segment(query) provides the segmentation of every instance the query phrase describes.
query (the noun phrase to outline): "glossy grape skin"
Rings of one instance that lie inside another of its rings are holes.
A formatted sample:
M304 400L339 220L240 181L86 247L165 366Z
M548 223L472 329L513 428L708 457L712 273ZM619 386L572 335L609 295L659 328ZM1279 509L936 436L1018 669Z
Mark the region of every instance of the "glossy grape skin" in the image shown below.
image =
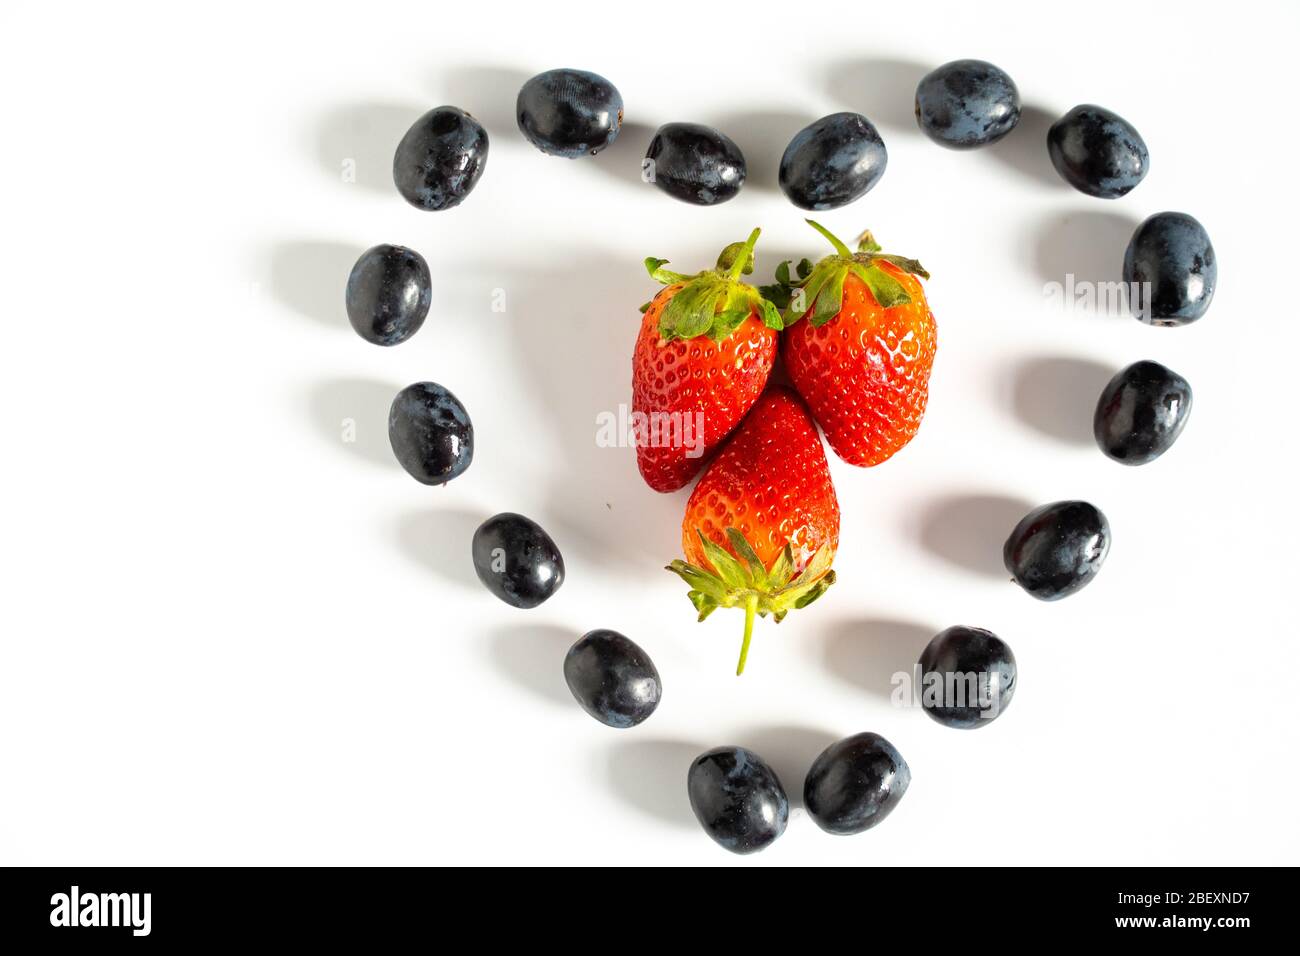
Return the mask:
M823 117L797 133L786 148L779 168L779 185L793 205L809 210L825 210L839 208L860 198L878 182L887 167L887 152L879 133L867 118L857 113L841 112Z
M687 779L688 797L695 816L708 835L721 847L737 854L750 854L766 848L785 831L789 815L788 797L777 775L761 757L745 748L728 746L713 749L696 758L689 769Z
M718 131L700 124L676 122L662 125L655 134L647 150L646 159L650 161L654 185L670 196L695 205L714 205L727 201L738 194L746 179L746 163L740 148L730 139Z
M605 78L588 71L564 68L547 71L531 78L522 87L517 97L516 112L518 127L528 141L547 155L569 158L598 153L614 141L620 130L623 117L623 100L617 88Z
M512 607L527 609L538 606L550 597L563 583L565 571L562 555L555 543L542 527L527 517L513 513L502 513L488 519L475 531L472 541L472 558L477 577L493 594Z
M1110 199L1124 196L1139 184L1149 170L1149 156L1146 144L1133 126L1117 114L1098 106L1085 104L1075 107L1052 125L1047 136L1049 156L1057 171L1065 181L1087 195Z
M953 149L969 149L994 143L1009 133L1018 123L1020 115L1020 99L1017 87L1008 74L989 62L971 59L963 59L944 64L924 77L916 88L915 113L920 129L936 143Z
M626 636L611 630L599 629L587 633L567 651L563 667L566 682L575 699L588 714L601 723L617 729L631 728L646 720L657 709L662 693L662 684L657 670L646 652Z
M489 144L487 131L474 117L457 107L441 106L422 115L400 141L393 159L393 179L399 192L412 206L429 211L441 211L457 206L468 196L482 176L488 158Z
M975 729L991 723L1009 706L1015 691L1017 671L1015 657L1008 645L988 630L955 625L933 637L918 660L922 675L922 706L928 715L945 726L960 729ZM965 677L975 675L976 685L972 688ZM930 681L936 682L936 690L931 690Z
M389 415L389 437L395 456L405 470L423 484L442 485L463 473L470 465L473 455L473 428L464 406L450 391L435 383L421 382L406 387L394 398Z
M804 804L809 814L822 829L835 835L848 835L860 833L878 824L888 816L904 795L910 783L910 769L898 750L888 741L876 733L861 733L833 743L815 759L806 777L804 787Z
M1072 500L1055 502L1033 510L1019 522L1003 547L1004 564L1015 580L1027 593L1041 600L1054 601L1072 594L1089 584L1101 567L1108 552L1111 540L1109 524L1101 511L1088 502Z
M1164 454L1181 434L1191 410L1193 397L1190 385L1184 378L1161 364L1151 361L1141 361L1128 366L1111 379L1100 396L1094 416L1094 436L1103 453L1117 462L1134 466L1149 463Z
M1203 316L1211 304L1217 282L1217 262L1213 246L1204 227L1192 216L1177 212L1163 212L1150 216L1136 230L1126 250L1122 275L1128 286L1135 316L1144 322L1159 326L1176 326L1190 324Z
M430 307L432 289L429 269L422 256L408 248L381 243L363 253L352 269L346 286L345 303L348 318L355 331L366 341L383 346L394 346L414 335L424 323Z

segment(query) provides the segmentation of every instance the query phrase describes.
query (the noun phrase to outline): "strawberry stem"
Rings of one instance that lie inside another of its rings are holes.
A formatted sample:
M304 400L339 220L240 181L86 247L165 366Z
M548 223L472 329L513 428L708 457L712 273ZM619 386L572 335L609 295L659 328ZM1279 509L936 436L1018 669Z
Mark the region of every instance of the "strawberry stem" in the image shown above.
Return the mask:
M694 530L702 548L695 565L677 558L666 567L690 586L688 597L702 623L717 607L744 608L746 613L744 636L736 673L743 675L756 617L771 616L779 624L789 611L805 607L820 597L835 582L835 572L830 568L834 555L834 543L824 541L802 568L797 568L789 541L766 568L752 545L737 528L726 528L727 548L708 537L698 528Z
M752 594L746 599L745 608L745 622L743 640L736 673L738 677L743 674L751 641L758 600L757 595Z
M752 261L753 251L761 231L758 227L751 232L728 272L728 278L734 281L739 281L747 265Z
M847 259L853 259L853 254L847 246L837 237L828 230L814 220L808 219L804 220L826 238L833 246L838 254Z

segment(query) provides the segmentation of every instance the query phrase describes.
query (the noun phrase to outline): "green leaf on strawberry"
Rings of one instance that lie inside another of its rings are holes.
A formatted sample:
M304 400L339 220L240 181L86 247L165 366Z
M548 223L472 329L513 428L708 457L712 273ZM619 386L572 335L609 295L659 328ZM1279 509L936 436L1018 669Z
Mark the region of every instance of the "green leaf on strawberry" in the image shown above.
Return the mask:
M917 260L881 252L881 248L869 231L859 237L856 252L814 220L805 220L833 245L835 252L811 266L806 258L798 264L798 280L791 280L788 261L780 264L775 271L775 283L762 287L763 295L782 309L782 328L788 327L807 314L812 325L817 328L834 318L842 308L844 280L851 273L866 285L877 302L885 309L911 302L911 296L897 278L879 265L882 260L906 272L928 279L930 275Z
M754 267L753 250L761 230L755 228L745 242L730 243L720 254L715 268L690 276L663 268L668 260L650 257L645 260L645 267L652 279L665 285L682 284L660 316L659 331L663 340L688 339L706 335L717 341L725 340L753 313L766 325L778 331L785 326L780 307L767 299L759 289L741 280L741 276L751 274Z
M769 568L764 568L753 547L739 530L729 527L726 532L728 541L738 558L697 530L705 556L713 569L706 569L679 559L673 560L666 568L681 577L691 588L687 595L698 612L698 620L702 621L718 608L743 607L746 612L745 630L737 674L743 672L751 639L755 617L771 616L779 623L790 610L806 607L822 595L835 582L835 573L831 568L834 552L830 546L822 545L799 574L794 576L794 561L790 544L786 544Z
M775 271L775 283L768 285L760 286L760 293L779 310L784 310L789 306L793 287L797 280L790 279L790 261L786 260L779 264ZM806 279L812 269L811 261L804 257L797 265L796 270L799 280Z

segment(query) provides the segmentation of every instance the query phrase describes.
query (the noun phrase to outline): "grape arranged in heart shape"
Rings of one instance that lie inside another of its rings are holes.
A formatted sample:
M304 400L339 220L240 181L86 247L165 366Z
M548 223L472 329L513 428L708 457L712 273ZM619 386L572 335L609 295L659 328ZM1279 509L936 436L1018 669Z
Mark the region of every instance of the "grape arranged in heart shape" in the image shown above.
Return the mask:
M853 248L813 222L835 251L818 262L783 263L767 286L748 283L758 231L724 248L714 268L691 274L668 270L664 259L646 259L647 272L665 287L645 305L633 365L637 460L648 486L662 493L682 488L702 472L683 521L684 560L672 561L701 620L721 606L746 610L743 668L756 615L780 620L821 596L835 579L832 563L839 537L838 506L816 426L845 462L873 468L904 448L921 425L937 337L921 281L930 277L917 261L886 252L865 232ZM1205 227L1185 213L1161 212L1142 222L1125 252L1123 272L1137 317L1156 326L1186 325L1205 315L1217 286L1217 261ZM780 779L760 755L741 747L720 747L703 754L688 768L686 798L705 831L728 851L751 854L768 846L786 830L790 806ZM778 184L792 204L803 209L835 209L857 201L879 182L888 164L885 142L868 117L846 111L823 117L794 135L780 161ZM1066 499L1034 509L1011 531L1003 550L1007 571L1031 596L1051 602L1075 593L1094 580L1111 546L1111 526L1092 503ZM890 741L869 731L842 739L815 759L803 785L804 806L820 828L835 834L861 833L881 823L901 800L911 780L911 769ZM573 158L601 152L621 133L624 101L615 85L594 72L565 68L537 74L519 90L515 114L523 138L548 155ZM1101 452L1123 464L1147 464L1165 453L1187 425L1192 389L1184 378L1149 359L1119 370L1098 399L1093 428ZM985 60L963 59L942 65L922 78L914 96L917 126L937 144L957 150L988 146L1013 132L1021 115L1020 95L1010 76ZM396 148L392 177L402 197L421 210L448 210L467 200L487 167L488 137L483 125L457 106L441 106L418 118ZM1046 155L1064 180L1087 195L1114 200L1130 193L1150 170L1149 149L1133 125L1106 108L1081 104L1058 119L1047 134ZM633 728L656 712L662 691L659 673L645 651L623 634L600 628L581 637L564 658L563 675L580 707L609 728ZM429 266L411 249L381 244L360 257L347 284L348 319L363 338L386 347L405 342L424 324L432 297ZM422 381L403 390L393 402L388 426L394 455L423 484L440 485L464 473L473 458L474 432L464 405L443 385ZM725 133L695 122L660 125L646 152L643 178L673 198L704 207L733 199L747 180L745 156ZM1000 638L979 628L953 627L936 636L922 655L917 672L947 685L966 677L993 689L993 699L924 701L928 715L951 728L985 727L1010 702L1017 678L1015 656ZM485 522L473 536L472 561L485 588L515 608L532 609L556 594L566 574L559 548L538 523L505 512ZM779 351L795 390L768 383Z

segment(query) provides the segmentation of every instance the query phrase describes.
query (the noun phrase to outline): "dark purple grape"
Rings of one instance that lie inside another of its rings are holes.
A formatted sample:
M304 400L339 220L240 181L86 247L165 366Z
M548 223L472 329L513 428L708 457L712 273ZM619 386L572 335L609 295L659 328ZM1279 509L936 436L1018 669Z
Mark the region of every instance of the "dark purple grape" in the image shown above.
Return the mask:
M960 729L972 729L984 726L996 719L1011 702L1015 690L1017 673L1015 657L1008 645L988 630L955 625L933 637L918 660L922 676L921 704L928 715L943 725Z
M1126 367L1109 382L1099 398L1094 417L1094 434L1099 447L1109 457L1123 464L1140 465L1153 461L1169 449L1184 429L1192 404L1192 389L1186 380L1161 364L1151 361L1141 361Z
M466 410L456 396L438 383L422 382L409 385L397 395L392 404L389 417L389 437L395 456L404 469L421 483L432 485L444 484L463 473L470 465L473 455L473 428Z
M1123 276L1131 292L1130 297L1134 313L1141 321L1160 326L1176 326L1190 324L1203 316L1210 306L1217 282L1217 262L1214 248L1204 227L1192 216L1177 212L1163 212L1151 216L1138 227L1128 245L1124 259Z
M469 195L482 175L487 161L489 145L487 132L479 122L463 110L452 106L441 106L421 116L400 141L394 156L393 177L398 191L410 204L424 210L439 211L457 206Z
M1073 500L1052 503L1033 510L1019 522L1005 543L1003 553L1005 567L1024 590L1040 600L1053 601L1074 593L1090 583L1100 569L1108 552L1111 540L1109 524L1101 511L1088 502Z
M431 302L431 279L427 263L418 253L405 247L383 244L367 250L352 268L346 287L345 302L348 318L355 331L368 342L383 346L395 346L415 334L425 321Z
M1095 105L1079 105L1052 124L1047 137L1049 156L1056 170L1066 182L1090 196L1112 199L1124 196L1141 182L1149 169L1149 155L1145 142L1132 125L1111 111Z
M924 77L916 88L915 113L920 128L935 142L954 149L967 149L994 143L1006 135L1016 126L1020 116L1020 99L1016 85L1007 73L990 63L973 59L963 59L944 64Z
M829 747L816 758L806 777L804 787L804 804L809 814L822 829L837 835L859 834L883 821L903 797L910 783L910 769L895 747L877 733L862 733L841 740Z
M839 208L860 198L877 183L885 170L887 159L885 146L877 130L866 117L856 113L842 112L823 117L796 134L785 150L779 169L779 184L789 200L798 207L809 210L825 210Z
M646 167L653 177L651 181L662 191L680 200L697 205L714 205L727 201L738 194L746 179L746 164L740 149L733 141L718 131L704 125L676 122L661 126L651 141L646 156Z
M612 143L619 133L623 118L623 102L619 91L606 79L592 72L568 68L551 70L533 77L524 84L518 95L516 109L518 127L529 142L548 155L571 158L598 153Z
M542 527L527 517L512 513L502 513L488 519L475 531L472 542L472 559L477 576L488 589L504 602L518 608L533 608L547 600L563 583L565 573L564 562L558 547Z
M571 647L565 658L563 667L566 683L581 707L596 720L610 727L625 729L641 723L651 715L659 704L662 688L660 677L650 657L637 644L618 632L601 629L589 632Z
M701 755L691 764L687 779L688 795L693 812L706 833L723 848L738 854L749 854L766 848L785 831L789 814L788 797L777 775L761 757L744 747L718 747Z

